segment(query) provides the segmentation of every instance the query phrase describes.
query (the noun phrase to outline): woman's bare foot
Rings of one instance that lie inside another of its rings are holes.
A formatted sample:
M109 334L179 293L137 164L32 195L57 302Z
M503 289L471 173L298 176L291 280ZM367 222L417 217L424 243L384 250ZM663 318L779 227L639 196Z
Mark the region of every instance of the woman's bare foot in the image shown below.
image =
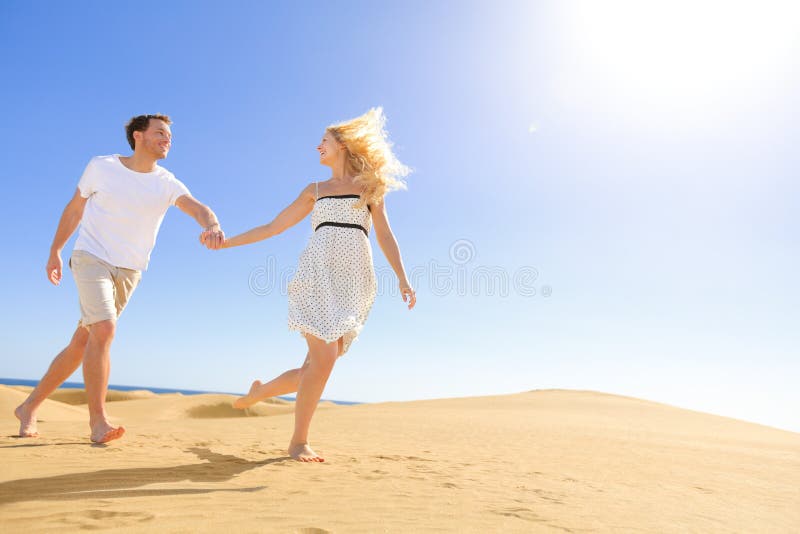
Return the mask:
M38 437L37 420L34 412L29 409L26 404L23 403L15 409L14 413L20 422L19 437Z
M92 427L91 434L91 441L95 443L106 443L113 440L121 438L125 432L125 428L121 426L117 427L110 425L106 420Z
M258 390L263 384L259 380L255 380L252 384L248 394L235 400L232 406L237 409L245 409L262 400L258 395Z
M325 460L314 452L307 443L299 443L295 444L290 444L288 451L289 455L295 460L305 462L324 462Z

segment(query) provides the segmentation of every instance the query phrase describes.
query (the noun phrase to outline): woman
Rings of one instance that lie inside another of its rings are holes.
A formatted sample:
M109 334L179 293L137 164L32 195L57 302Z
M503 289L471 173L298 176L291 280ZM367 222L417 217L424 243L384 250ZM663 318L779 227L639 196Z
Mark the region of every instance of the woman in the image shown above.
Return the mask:
M306 462L324 462L308 445L308 431L314 412L337 358L346 352L361 330L375 299L376 283L368 234L372 223L380 247L397 276L403 301L412 309L416 301L415 293L407 279L398 245L389 225L384 199L387 191L405 187L401 179L410 172L393 154L384 128L385 118L380 107L357 118L327 127L318 148L320 163L331 168L331 177L326 181L309 184L296 199L271 222L225 240L222 249L257 242L279 234L302 220L310 213L314 232L300 257L297 272L288 287L289 307L288 321L290 329L299 331L306 339L308 352L301 368L289 370L267 383L254 381L247 395L236 400L233 406L243 409L265 398L296 392L295 427L288 451L291 458Z

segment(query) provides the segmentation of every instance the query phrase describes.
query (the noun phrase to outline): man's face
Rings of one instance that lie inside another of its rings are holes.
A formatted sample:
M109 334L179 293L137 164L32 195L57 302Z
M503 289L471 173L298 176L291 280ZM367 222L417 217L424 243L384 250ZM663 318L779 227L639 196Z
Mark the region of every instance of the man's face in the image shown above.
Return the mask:
M137 141L137 148L142 147L140 148L157 159L162 159L166 158L171 146L171 138L172 136L170 128L164 121L157 119L150 119L148 129L142 132L137 132L142 135Z

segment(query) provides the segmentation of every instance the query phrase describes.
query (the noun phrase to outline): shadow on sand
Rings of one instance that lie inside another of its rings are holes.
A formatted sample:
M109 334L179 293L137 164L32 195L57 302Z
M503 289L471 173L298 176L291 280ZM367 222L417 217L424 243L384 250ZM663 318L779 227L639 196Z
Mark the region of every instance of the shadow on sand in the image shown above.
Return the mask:
M133 489L148 485L188 481L196 483L216 483L225 482L244 472L267 465L292 460L288 456L255 461L250 461L234 456L215 453L207 449L191 448L187 450L206 462L166 467L156 467L113 469L53 476L40 478L22 479L0 483L0 505L18 502L43 500L57 501L93 498L114 498L169 495L201 494L215 492L251 492L261 490L267 486L222 489L206 488Z

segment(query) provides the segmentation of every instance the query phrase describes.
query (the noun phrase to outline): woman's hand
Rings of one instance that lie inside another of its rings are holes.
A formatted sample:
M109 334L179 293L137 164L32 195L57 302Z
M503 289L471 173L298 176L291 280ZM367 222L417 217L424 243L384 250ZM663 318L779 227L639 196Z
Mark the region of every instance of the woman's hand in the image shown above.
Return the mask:
M401 284L400 287L401 295L404 302L408 302L408 309L411 310L415 306L416 300L416 295L414 289L410 285L406 284Z
M212 250L217 250L223 247L225 240L224 232L216 224L212 227L206 228L199 236L200 243Z

